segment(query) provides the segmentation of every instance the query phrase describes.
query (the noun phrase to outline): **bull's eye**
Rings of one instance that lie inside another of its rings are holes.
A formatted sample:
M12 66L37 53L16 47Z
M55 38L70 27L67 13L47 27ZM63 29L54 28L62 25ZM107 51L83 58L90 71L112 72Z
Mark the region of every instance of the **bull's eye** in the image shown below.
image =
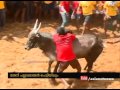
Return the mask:
M35 39L33 38L29 39L31 40Z
M31 37L30 40L32 40L36 37Z

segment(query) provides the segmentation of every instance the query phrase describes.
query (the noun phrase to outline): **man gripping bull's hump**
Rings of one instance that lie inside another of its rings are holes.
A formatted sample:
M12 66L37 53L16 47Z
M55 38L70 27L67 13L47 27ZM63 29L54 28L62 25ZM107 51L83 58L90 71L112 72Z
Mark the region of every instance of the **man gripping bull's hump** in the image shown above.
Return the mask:
M73 35L70 31L66 31L63 27L59 27L57 30L57 35L56 33L53 37L53 39L56 45L56 49L57 59L59 64L58 71L56 72L61 73L70 65L73 66L71 67L77 69L77 72L81 72L81 67L77 59L76 58L76 54L74 53L73 46L73 42L75 39L76 38L74 34ZM71 86L63 79L62 78L62 82L68 87Z
M60 63L60 69L59 67L58 72L62 72L67 68L69 64L74 68L76 68L78 71L79 73L81 70L78 60L76 60L76 56L73 49L73 42L75 39L76 38L74 34L72 34L72 32L66 30L62 27L59 27L57 30L57 34L53 35L53 39L56 45L56 48L57 58Z

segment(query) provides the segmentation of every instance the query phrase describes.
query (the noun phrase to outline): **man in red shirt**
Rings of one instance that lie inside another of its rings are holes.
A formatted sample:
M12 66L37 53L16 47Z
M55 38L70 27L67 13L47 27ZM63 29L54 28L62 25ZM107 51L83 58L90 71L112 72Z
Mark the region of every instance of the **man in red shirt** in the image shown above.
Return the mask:
M77 69L77 72L81 72L81 67L77 59L76 60L76 56L73 50L73 42L76 38L74 37L76 36L71 33L69 33L69 32L64 30L64 28L60 27L57 29L57 35L56 33L53 37L53 39L56 45L56 49L57 57L59 64L58 72L62 73L69 65L73 66L71 67ZM68 87L71 86L63 79L62 78L63 83Z

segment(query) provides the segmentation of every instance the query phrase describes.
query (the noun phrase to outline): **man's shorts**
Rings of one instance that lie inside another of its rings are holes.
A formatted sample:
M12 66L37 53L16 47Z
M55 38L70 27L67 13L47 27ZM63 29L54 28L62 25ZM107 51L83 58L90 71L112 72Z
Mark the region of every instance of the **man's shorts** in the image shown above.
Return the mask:
M117 16L117 20L119 24L120 22L120 12Z
M76 68L80 68L80 65L77 59L67 62L59 62L59 68L61 68L66 69L69 65L73 68L75 69Z
M84 23L89 24L90 24L92 17L92 15L83 15L84 17Z
M117 25L116 21L117 23L117 16L111 16L111 18L105 20L105 28L111 30L115 30L115 29Z
M44 6L43 6L45 11L47 11L47 12L55 9L55 2L50 3L52 4L45 4L44 2Z

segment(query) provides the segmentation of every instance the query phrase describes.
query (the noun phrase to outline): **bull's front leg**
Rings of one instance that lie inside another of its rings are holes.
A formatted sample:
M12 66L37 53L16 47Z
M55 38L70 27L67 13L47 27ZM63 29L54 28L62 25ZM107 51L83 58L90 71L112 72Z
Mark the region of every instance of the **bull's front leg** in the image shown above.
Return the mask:
M48 73L51 73L51 66L54 61L53 60L49 60L48 67Z
M50 78L49 80L52 85L58 85L58 84L55 79L56 78ZM49 61L48 73L51 73L51 66L54 61L52 60ZM59 63L58 61L55 67L53 72L56 73L59 65Z
M84 69L85 71L88 67L88 62Z
M87 68L88 66L87 71L88 73L92 71L93 63L94 62L91 62L87 64Z

